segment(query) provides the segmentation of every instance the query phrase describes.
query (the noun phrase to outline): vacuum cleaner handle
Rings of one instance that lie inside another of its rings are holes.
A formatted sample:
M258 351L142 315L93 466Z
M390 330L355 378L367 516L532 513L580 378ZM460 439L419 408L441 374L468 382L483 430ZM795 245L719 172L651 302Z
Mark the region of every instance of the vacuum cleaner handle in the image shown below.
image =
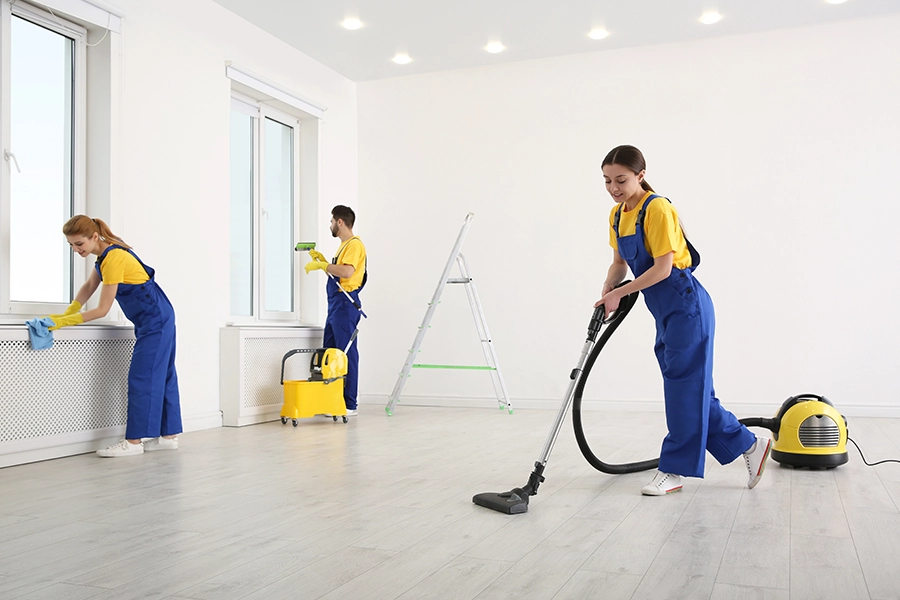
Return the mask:
M602 304L594 309L588 329L588 340L595 341L602 325L612 323L627 315L636 301L638 296L638 292L632 292L621 299L619 307L606 317L605 305ZM617 288L621 287L631 282L631 280L624 280L615 287Z
M588 340L595 341L596 337L604 323L605 313L605 306L601 304L601 305L595 308L588 327Z

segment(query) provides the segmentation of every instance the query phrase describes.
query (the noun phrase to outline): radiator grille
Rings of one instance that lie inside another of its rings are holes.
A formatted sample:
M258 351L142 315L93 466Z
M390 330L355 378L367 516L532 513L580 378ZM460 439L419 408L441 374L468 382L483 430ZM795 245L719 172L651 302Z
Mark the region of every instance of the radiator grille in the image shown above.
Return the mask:
M104 340L57 340L51 349L33 351L28 341L0 341L0 443L125 425L127 410L127 376L134 344L134 339L108 339Z
M244 340L243 387L242 406L246 408L256 407L281 406L284 400L281 379L281 364L285 353L294 348L310 348L310 338L294 338L276 337L274 338L248 338ZM309 366L310 354L303 353L292 356L288 359L285 366L285 380L306 380L309 376Z
M799 428L799 439L801 444L805 447L837 447L841 441L840 429L833 419L826 415L815 415L809 417L803 421Z

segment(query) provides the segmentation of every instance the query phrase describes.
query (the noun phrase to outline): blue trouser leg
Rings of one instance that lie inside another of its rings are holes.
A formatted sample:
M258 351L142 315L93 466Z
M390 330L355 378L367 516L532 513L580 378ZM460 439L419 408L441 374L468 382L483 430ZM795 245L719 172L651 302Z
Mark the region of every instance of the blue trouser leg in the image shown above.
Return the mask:
M715 396L713 391L709 404L709 415L707 445L707 449L720 464L728 464L750 448L756 440L756 436L748 429L738 421L734 414L722 407L720 402Z
M175 368L175 350L176 346L175 341L176 337L173 330L173 335L167 368L162 414L161 417L161 435L166 436L171 436L183 432L180 405L180 396L177 375Z
M360 319L360 313L351 305L352 311L340 309L330 311L326 320L323 339L323 346L327 348L337 348L343 351L350 339ZM358 377L358 349L359 337L357 337L353 344L347 352L348 364L348 372L344 382L344 396L346 408L354 411L357 407Z
M663 374L667 424L669 432L662 444L659 467L661 471L694 477L704 477L705 451L709 451L722 464L727 464L749 448L755 439L754 434L738 422L734 415L723 408L715 396L712 381L712 354L715 322L711 302L701 287L697 286L698 295L702 295L700 313L692 315L676 315L675 319L659 322L655 351Z
M175 330L173 325L146 334L142 333L137 335L128 376L128 410L126 432L126 439L135 439L160 436L163 428L163 418L167 388L175 387L175 397L168 400L178 403L177 380L174 371ZM165 435L170 435L180 432L180 408L171 415L167 413L169 426L174 418L178 419L177 431Z

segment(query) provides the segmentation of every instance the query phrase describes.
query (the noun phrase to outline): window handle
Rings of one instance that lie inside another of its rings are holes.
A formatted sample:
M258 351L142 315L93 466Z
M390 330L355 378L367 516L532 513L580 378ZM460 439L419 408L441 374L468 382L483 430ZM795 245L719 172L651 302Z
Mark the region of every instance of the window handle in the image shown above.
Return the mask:
M4 157L7 162L14 163L17 171L21 174L21 170L17 160L15 154L4 149Z

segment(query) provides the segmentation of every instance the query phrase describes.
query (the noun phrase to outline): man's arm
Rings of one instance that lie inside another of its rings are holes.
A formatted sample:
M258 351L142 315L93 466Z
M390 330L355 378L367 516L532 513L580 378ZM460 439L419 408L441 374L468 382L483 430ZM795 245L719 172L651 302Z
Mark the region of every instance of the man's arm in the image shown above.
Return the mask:
M328 264L325 270L332 275L341 278L349 278L353 276L356 270L353 265L345 264L336 265L334 264Z

